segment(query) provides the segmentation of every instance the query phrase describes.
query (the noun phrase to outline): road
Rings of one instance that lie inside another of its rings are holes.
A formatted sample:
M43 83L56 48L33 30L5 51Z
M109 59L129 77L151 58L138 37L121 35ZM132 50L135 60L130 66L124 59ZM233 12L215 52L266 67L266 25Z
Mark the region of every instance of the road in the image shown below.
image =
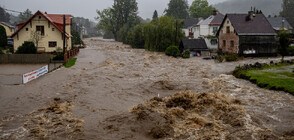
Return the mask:
M261 62L279 61L279 58L261 59L246 59L238 62L224 63L216 63L212 60L204 60L201 58L195 57L188 59L176 58L168 57L162 53L145 51L140 49L132 49L127 45L109 40L104 40L97 38L85 39L87 48L81 50L77 60L76 65L70 68L61 68L24 85L14 85L0 84L0 139L10 139L14 138L19 139L44 138L62 139L66 138L83 139L152 139L149 136L142 132L131 131L126 128L121 128L110 132L107 128L114 126L111 124L121 118L122 114L128 114L130 109L134 106L154 97L165 97L180 91L205 92L215 92L222 93L234 98L240 99L248 114L257 125L270 130L274 135L281 136L286 132L293 133L294 127L294 119L294 96L288 94L284 92L266 90L259 88L255 85L245 80L237 79L230 74L238 64Z

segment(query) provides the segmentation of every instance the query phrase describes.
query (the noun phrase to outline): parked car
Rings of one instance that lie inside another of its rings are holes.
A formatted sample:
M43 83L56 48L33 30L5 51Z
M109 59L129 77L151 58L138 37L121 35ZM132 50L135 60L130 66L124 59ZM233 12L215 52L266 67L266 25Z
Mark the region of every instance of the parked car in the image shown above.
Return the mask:
M7 44L9 47L13 47L13 39L12 38L8 38L7 40Z

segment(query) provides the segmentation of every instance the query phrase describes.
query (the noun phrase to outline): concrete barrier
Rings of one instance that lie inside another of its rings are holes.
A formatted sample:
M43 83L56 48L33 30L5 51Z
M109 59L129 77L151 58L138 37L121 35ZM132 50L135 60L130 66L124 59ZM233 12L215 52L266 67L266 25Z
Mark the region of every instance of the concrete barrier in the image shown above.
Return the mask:
M0 64L14 63L15 64L31 64L46 63L50 63L51 59L51 55L49 54L0 54Z

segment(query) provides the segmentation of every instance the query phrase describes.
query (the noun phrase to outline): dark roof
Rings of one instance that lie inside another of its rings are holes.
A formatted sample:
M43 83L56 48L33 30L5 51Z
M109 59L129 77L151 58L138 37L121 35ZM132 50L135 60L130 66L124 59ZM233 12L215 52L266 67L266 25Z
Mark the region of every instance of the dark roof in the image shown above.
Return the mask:
M184 24L184 28L192 27L192 26L196 25L199 21L199 19L197 18L193 18L189 19L185 19Z
M256 14L254 18L253 16L253 20L249 20L248 18L248 14L227 14L224 19L221 26L222 27L226 18L229 18L230 21L235 30L238 35L276 35L275 31L274 30L271 25L263 14ZM219 30L217 34L218 35L220 30Z
M293 29L293 28L285 18L281 17L269 17L267 18L270 23L275 30L280 30L278 29L282 28L283 24L283 19L284 21L284 28L289 28L290 30Z
M219 13L215 16L214 17L214 18L211 22L210 24L216 24L220 25L222 22L225 16L223 14Z
M182 39L181 44L183 48L183 50L208 50L208 48L204 39Z

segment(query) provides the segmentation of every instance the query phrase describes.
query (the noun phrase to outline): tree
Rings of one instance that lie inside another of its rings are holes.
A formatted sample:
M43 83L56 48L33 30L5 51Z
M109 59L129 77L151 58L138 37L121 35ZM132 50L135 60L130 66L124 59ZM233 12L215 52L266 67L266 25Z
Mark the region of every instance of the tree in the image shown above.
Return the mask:
M5 48L7 44L7 38L6 31L4 27L0 25L0 48L3 47L1 48Z
M186 0L170 0L169 4L168 5L168 9L165 10L167 16L177 19L185 19L189 17L189 10L188 1Z
M163 16L149 23L144 26L145 50L146 49L150 51L158 51L163 52L167 49L166 48L172 45L178 46L181 40L184 36L184 35L181 29L183 25L183 21L174 20L174 19L167 16Z
M39 42L42 40L43 36L42 36L40 31L31 31L31 40L35 45L37 48L39 46Z
M32 11L31 11L28 9L18 15L19 19L19 22L23 23L21 22L26 22L33 14L32 15Z
M26 41L21 45L23 46L18 47L17 51L15 52L18 54L36 54L37 53L37 49L34 44L35 43L31 42Z
M113 4L112 8L105 9L101 11L98 10L97 12L98 16L96 19L100 21L99 22L97 26L98 29L102 29L105 32L112 32L114 36L115 40L118 40L118 32L125 24L129 24L126 26L131 27L132 27L139 23L140 21L138 17L138 8L136 0L114 0L114 4Z
M153 14L152 20L153 19L157 19L158 18L158 14L156 9Z
M294 1L292 0L283 0L283 2L282 6L283 10L281 11L280 16L285 17L288 22L293 26L294 26L294 17L293 19L294 15Z
M192 3L191 7L190 5L190 16L194 18L201 18L199 17L205 18L209 17L216 9L208 4L207 0L194 0Z
M133 28L132 29L128 34L127 39L127 44L131 45L132 48L144 48L145 43L144 32L144 26L143 24L139 24L137 25Z
M282 61L284 61L284 56L288 55L288 48L290 44L289 37L290 39L290 34L288 34L285 30L281 30L278 35L279 39L280 46L279 47L279 52L282 56Z
M75 30L76 29L71 29L72 39L72 45L78 45L83 44L83 42L80 37L80 33Z
M10 16L1 6L0 9L0 21L3 22L9 22L10 18Z

